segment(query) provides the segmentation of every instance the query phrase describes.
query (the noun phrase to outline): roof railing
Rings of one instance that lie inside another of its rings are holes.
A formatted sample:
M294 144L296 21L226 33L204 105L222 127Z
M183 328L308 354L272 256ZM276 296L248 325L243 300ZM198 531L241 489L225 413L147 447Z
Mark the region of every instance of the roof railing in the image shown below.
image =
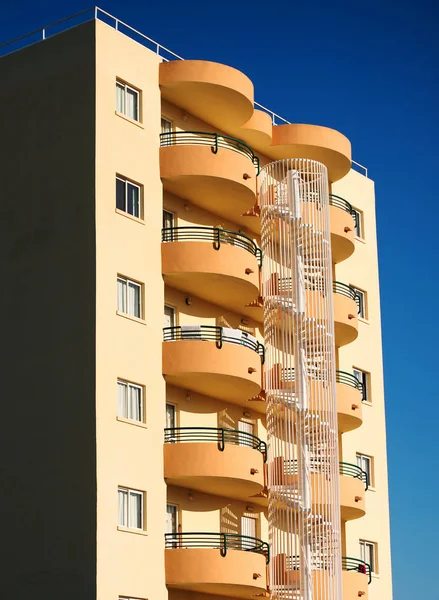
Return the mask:
M185 60L180 56L106 11L97 6L93 6L63 19L61 19L42 28L33 31L0 44L0 57L45 40L55 35L66 31L77 26L93 20L100 20L113 28L152 50L165 62L172 60ZM281 124L290 124L290 122L259 103L254 102L255 107L270 115L274 126ZM352 160L352 169L368 178L368 171L366 167Z

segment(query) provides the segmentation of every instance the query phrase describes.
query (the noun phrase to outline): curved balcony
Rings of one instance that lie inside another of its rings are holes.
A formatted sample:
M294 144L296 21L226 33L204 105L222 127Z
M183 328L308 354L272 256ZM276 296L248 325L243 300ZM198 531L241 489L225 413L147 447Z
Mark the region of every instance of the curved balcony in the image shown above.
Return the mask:
M226 129L239 127L247 122L251 117L254 111L254 91L252 82L246 75L234 68L223 64L208 61L194 60L175 60L159 64L159 83L162 97L177 106L184 109L201 120Z
M371 580L370 568L368 564L363 561L347 557L342 557L343 600L354 600L359 597L367 597L367 587ZM294 590L300 591L301 580L300 573L300 556L289 556L286 554L278 554L271 559L276 566L273 575L272 587L275 592L277 586L289 586ZM333 576L330 570L324 567L325 560L323 557L317 564L313 565L312 571L314 586L314 600L323 600L326 596L324 591L330 583L330 580Z
M336 388L337 406L338 426L339 432L344 433L355 429L361 426L362 422L362 384L354 375L343 371L336 371Z
M329 194L330 229L332 256L333 263L338 263L350 257L353 253L355 249L355 224L356 214L351 205L348 201L334 194Z
M331 128L306 124L286 124L273 127L272 134L272 144L269 152L277 158L305 158L321 162L327 167L329 181L334 182L340 179L349 172L351 165L351 145L348 139L341 133Z
M371 569L369 564L359 559L348 557L342 557L342 575L343 597L344 600L354 600L360 597L364 600L367 600L368 592L368 586L371 582Z
M264 465L268 451L265 442L250 433L226 428L199 427L165 428L164 465L165 479L172 485L189 488L214 495L246 500L262 491L264 487Z
M267 584L266 577L266 566L271 558L268 544L256 538L236 534L214 533L186 533L165 534L165 561L166 583L167 587L177 589L237 598L249 598L266 593Z
M160 173L165 190L192 202L202 208L235 222L244 222L250 227L252 219L241 216L254 207L256 200L256 177L259 171L259 160L250 147L240 140L228 136L210 132L188 131L163 132L160 136Z
M162 229L162 268L165 284L203 299L207 301L239 312L259 294L259 271L262 261L262 253L252 239L241 233L218 228L206 227L178 227Z
M341 371L336 371L336 395L338 428L341 433L353 430L361 426L362 422L362 384L354 375ZM265 382L264 387L267 395L276 396L279 402L286 408L293 409L297 408L297 400L295 376L295 368L283 367L279 364L275 364L270 371L265 371ZM314 414L319 413L322 419L326 418L322 407L319 403L328 392L329 381L326 379L327 375L323 367L321 370L316 370L308 374L309 406L310 412Z
M353 520L364 516L365 512L365 492L368 488L368 480L367 473L357 465L344 462L340 462L340 491L341 519L344 521Z
M346 284L337 281L333 281L333 290L334 294L333 298L334 310L334 324L335 346L340 347L346 345L354 341L358 335L358 320L357 316L359 311L359 299L354 288Z
M261 389L261 372L265 357L264 346L252 336L243 331L217 326L195 325L164 328L163 357L162 369L167 382L173 385L248 407L248 399L258 396ZM258 409L255 402L254 411Z

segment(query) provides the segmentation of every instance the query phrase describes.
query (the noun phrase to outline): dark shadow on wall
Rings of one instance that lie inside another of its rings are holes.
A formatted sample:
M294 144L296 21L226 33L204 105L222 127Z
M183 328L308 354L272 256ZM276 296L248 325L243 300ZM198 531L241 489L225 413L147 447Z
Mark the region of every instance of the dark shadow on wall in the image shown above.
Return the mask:
M0 238L2 341L2 414L0 439L2 447L0 466L2 527L1 548L2 597L17 600L90 600L96 599L96 459L95 436L95 139L95 23L88 23L4 58L0 64L1 79L0 104L2 111L0 135L3 150L1 159Z

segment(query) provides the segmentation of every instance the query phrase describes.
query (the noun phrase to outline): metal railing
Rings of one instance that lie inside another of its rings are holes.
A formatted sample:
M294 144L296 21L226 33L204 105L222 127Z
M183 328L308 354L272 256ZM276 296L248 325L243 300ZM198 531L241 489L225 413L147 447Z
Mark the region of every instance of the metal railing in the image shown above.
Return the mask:
M182 227L162 228L162 242L197 241L205 241L212 242L215 250L219 249L222 243L241 248L249 252L257 258L259 267L262 267L262 251L251 238L244 234L225 229L212 227L193 227L186 226Z
M354 464L343 462L339 462L339 471L340 475L352 477L363 481L366 491L369 485L367 473L358 466ZM325 474L329 473L331 462L329 456L327 460L324 458L317 458L311 457L309 460L309 464L310 472L314 474ZM283 464L283 471L284 475L298 475L298 463L297 459L291 459L289 460L285 460Z
M352 299L357 303L358 313L362 312L362 301L361 297L357 294L356 290L351 286L337 281L333 281L333 292L347 297Z
M171 60L184 60L184 58L175 53L124 22L97 6L94 6L33 31L0 44L0 57L47 39L74 27L93 20L99 20L114 28L116 30L155 52L165 63ZM290 124L292 123L259 103L254 102L255 107L270 115L274 126L278 125L277 120L284 124ZM368 171L366 167L352 160L352 169L368 177Z
M227 444L249 447L262 453L265 463L267 458L267 448L266 443L253 434L243 431L226 428L198 427L181 427L177 428L164 428L164 443L182 443L186 442L193 443L198 442L217 443L220 451L224 451L226 443Z
M265 556L267 565L270 561L270 551L268 543L254 537L231 533L178 532L174 533L165 533L165 549L189 548L214 549L219 549L222 556L226 556L228 550L237 550L257 553Z
M364 574L368 576L368 583L371 584L371 569L370 565L363 560L349 557L342 557L342 569L346 571L353 571L358 572Z
M265 346L252 337L252 339L248 338L242 336L245 332L241 330L231 330L220 326L200 325L194 326L176 326L163 328L163 341L167 342L187 340L214 341L220 350L224 342L243 346L256 352L261 356L262 364L265 362ZM240 333L241 337L235 337L226 331Z
M249 158L255 167L258 175L260 170L259 158L254 153L251 147L244 142L236 138L213 132L191 131L172 131L168 132L164 132L160 134L160 146L164 147L178 145L194 145L209 146L214 154L218 153L219 148L222 148L234 151Z
M358 227L358 213L354 210L352 206L348 201L341 197L334 194L329 194L329 204L336 207L341 209L349 213L353 218L355 223L355 227Z
M363 385L356 376L350 373L342 371L336 370L336 382L353 387L359 390L363 396Z
M366 492L368 490L369 484L368 477L367 473L363 470L357 465L349 463L343 462L339 462L340 468L340 475L352 477L360 480L364 483Z

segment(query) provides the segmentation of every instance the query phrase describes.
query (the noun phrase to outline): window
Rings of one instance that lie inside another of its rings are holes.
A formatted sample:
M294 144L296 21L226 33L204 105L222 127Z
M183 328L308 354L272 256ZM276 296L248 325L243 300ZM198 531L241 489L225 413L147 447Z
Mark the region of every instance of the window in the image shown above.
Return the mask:
M256 518L247 516L241 516L241 535L245 536L242 542L242 546L244 550L246 550L253 545L253 542L250 538L256 538L257 522ZM255 540L254 544L256 544Z
M176 425L176 406L172 404L167 403L166 406L166 428L170 428L175 429Z
M168 133L172 132L172 122L167 119L163 117L161 117L161 133Z
M370 374L359 369L354 367L353 370L353 374L360 382L362 386L362 400L365 402L371 402L370 385Z
M144 421L143 398L143 389L141 386L121 380L118 380L117 384L118 388L118 416L121 417L132 420L142 422Z
M362 239L364 238L363 214L362 212L357 210L353 208L352 211L355 222L355 226L354 230L355 232L355 236Z
M239 445L244 445L246 446L251 445L251 440L250 436L245 434L254 435L254 424L247 421L239 420L238 423L238 431L244 433L240 433L238 438L239 442L238 441Z
M350 286L355 290L356 294L357 295L356 300L358 307L358 317L365 319L367 319L367 311L366 292L357 288L354 287L354 286Z
M116 111L136 121L140 121L139 110L139 102L140 92L128 85L120 81L116 81Z
M139 491L121 487L118 487L118 525L124 527L135 529L144 529L144 493Z
M372 464L373 460L372 457L358 453L357 452L356 459L357 465L367 474L368 484L371 487L373 487L373 471Z
M365 562L370 565L371 571L373 573L378 573L377 564L377 552L376 543L362 540L360 540L360 558Z
M141 284L135 282L120 276L117 277L117 308L118 312L124 313L138 318L142 318L142 288Z
M174 227L174 214L168 211L164 210L163 211L162 225L164 229Z
M175 308L168 305L165 305L164 308L164 327L175 327Z
M141 203L142 190L141 186L122 177L118 176L116 178L116 208L138 218L142 218Z

